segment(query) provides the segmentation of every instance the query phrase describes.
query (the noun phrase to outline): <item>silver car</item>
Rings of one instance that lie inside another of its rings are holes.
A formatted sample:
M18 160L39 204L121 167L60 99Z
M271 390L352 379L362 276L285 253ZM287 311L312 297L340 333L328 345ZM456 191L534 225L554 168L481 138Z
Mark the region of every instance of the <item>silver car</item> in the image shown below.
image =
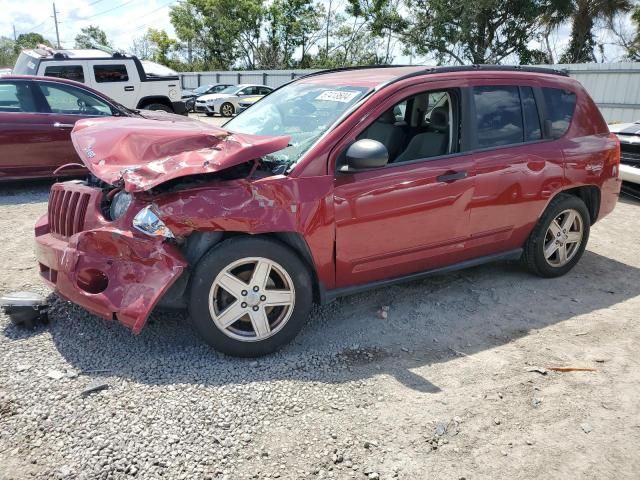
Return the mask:
M264 85L242 84L241 85L233 86L227 88L218 93L204 95L197 98L195 105L196 112L202 112L209 116L213 116L216 112L225 117L229 117L235 114L239 106L239 102L244 98L252 96L269 94L274 89Z

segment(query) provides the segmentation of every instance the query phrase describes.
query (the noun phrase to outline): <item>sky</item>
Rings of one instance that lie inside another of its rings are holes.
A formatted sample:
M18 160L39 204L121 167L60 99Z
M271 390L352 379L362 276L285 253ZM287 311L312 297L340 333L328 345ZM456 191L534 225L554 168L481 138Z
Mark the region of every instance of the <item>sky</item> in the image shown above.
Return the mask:
M75 41L75 37L84 26L96 25L106 32L108 39L119 49L130 49L133 39L142 36L148 28L164 29L172 36L174 32L169 19L169 6L177 2L174 0L56 0L55 5L58 15L60 41L63 48L73 48ZM33 31L40 33L55 44L55 26L53 16L53 2L33 0L0 0L0 35L13 38L13 26L15 25L17 35Z
M169 7L178 0L57 0L55 4L58 15L60 41L63 48L73 48L75 36L79 33L81 28L91 25L97 25L106 32L108 38L114 47L125 51L130 50L134 39L141 37L149 28L163 29L174 37L174 31L169 19ZM0 0L0 36L13 37L13 26L18 34L34 31L40 33L55 44L55 27L53 17L53 2L34 0ZM600 31L598 34L605 43L605 56L608 61L619 61L623 52L613 44L613 39L608 35ZM553 36L551 42L559 54L568 43L571 26L567 25L560 28ZM399 47L395 49L394 62L398 64L417 63L434 63L428 58L410 58L402 53ZM631 28L628 19L623 19L622 24L627 29ZM537 46L537 42L532 42L531 46ZM327 4L329 0L319 0ZM339 3L334 0L333 5Z

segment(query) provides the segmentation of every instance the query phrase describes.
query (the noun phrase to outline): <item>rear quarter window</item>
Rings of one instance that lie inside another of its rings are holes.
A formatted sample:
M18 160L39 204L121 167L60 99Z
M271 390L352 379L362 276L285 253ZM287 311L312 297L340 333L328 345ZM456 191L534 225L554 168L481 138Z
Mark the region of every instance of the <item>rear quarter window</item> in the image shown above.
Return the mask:
M545 133L552 138L557 139L564 135L568 129L574 113L576 104L576 97L575 93L559 89L546 87L542 89L545 107L545 114L547 125L545 125Z

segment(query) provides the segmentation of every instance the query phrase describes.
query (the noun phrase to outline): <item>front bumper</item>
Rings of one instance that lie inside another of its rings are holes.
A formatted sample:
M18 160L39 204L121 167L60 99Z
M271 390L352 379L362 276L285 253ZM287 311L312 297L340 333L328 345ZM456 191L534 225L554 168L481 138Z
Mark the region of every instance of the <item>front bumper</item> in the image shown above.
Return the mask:
M149 315L165 293L181 275L187 263L179 249L156 238L142 238L133 233L106 226L77 233L66 239L50 231L47 214L39 219L36 225L36 254L42 279L64 298L103 318L118 321L136 334L141 331Z
M196 103L195 106L195 110L196 112L209 113L215 113L215 110L213 105Z

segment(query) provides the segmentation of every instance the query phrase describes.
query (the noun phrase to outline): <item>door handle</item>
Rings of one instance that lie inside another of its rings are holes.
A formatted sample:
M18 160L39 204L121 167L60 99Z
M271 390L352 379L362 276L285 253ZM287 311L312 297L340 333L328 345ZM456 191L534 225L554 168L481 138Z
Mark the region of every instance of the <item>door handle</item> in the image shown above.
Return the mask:
M134 91L134 86L125 86L124 89L126 91Z
M460 171L458 172L449 172L445 174L441 175L437 177L437 181L446 183L450 183L467 177L467 172L465 171Z
M75 124L71 124L56 122L52 124L54 128L73 128Z

